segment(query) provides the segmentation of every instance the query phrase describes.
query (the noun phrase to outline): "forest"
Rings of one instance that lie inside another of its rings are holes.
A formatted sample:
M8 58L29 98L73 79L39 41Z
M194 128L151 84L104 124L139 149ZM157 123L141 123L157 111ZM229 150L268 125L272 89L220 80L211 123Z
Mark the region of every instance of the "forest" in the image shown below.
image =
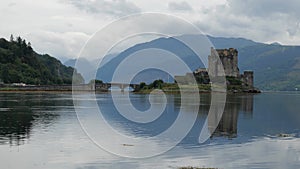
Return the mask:
M34 51L32 47L30 42L27 42L19 36L15 38L12 34L9 41L3 38L0 39L0 83L8 84L15 83L22 83L36 85L53 85L72 84L72 78L74 72L74 83L79 84L84 82L82 77L74 68L63 65L60 61L53 57L47 54L41 55Z

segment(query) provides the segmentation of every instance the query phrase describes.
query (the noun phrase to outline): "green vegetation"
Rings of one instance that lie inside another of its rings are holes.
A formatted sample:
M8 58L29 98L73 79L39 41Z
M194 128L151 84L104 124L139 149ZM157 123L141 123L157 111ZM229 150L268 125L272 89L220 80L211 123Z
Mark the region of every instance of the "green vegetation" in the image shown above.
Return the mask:
M163 80L159 79L160 80L156 80L148 85L144 82L140 83L140 89L135 91L135 92L140 93L149 93L153 91L155 89L159 89L166 93L180 93L180 89L177 83L164 83ZM232 77L226 77L227 83L227 91L230 92L236 92L241 93L239 92L257 93L261 91L246 85L240 80L238 78ZM211 90L211 84L201 84L197 84L199 92L210 92ZM185 85L181 85L181 91L191 92L195 90L195 86L191 84L183 84Z
M149 93L154 90L157 89L159 89L166 93L180 93L180 89L177 83L166 83L162 81L164 80L158 79L160 80L156 80L148 85L146 83L142 82L140 84L140 89L134 92L141 93ZM210 85L211 84L198 84L198 90L201 92L207 92L211 90ZM188 91L186 92L192 91L196 87L192 85L181 85L182 89L182 91Z
M103 84L103 81L101 80L95 79L91 79L93 80L90 80L89 84Z
M300 50L300 46L288 46L272 45L260 44L262 45L251 46L239 49L240 62L240 66L241 70L253 70L255 74L255 86L263 90L276 91L294 91L300 84L300 60L299 56Z
M180 92L178 87L177 84L167 83L152 83L148 85L143 82L140 85L140 89L134 92L141 93L149 93L156 89L159 89L165 92L172 93L178 93Z
M30 43L20 37L14 38L12 34L9 42L8 40L1 38L0 41L0 78L3 83L21 83L39 85L46 85L59 84L57 85L66 84L72 84L73 71L75 75L75 83L82 83L83 79L81 75L75 71L72 67L67 67L63 65L60 61L46 54L44 55L37 54L32 48Z
M241 80L235 77L227 76L226 75L226 79L230 85L242 85L243 84Z

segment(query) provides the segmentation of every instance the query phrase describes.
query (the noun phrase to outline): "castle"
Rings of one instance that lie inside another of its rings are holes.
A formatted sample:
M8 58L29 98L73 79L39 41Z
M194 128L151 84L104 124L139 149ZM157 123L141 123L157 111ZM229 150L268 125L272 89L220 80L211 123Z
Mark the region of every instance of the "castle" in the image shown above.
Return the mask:
M244 85L248 86L253 88L254 84L253 83L254 75L253 71L244 71L241 75L238 66L238 52L237 50L233 48L225 49L217 49L211 48L211 54L208 58L208 72L214 77L221 76L223 75L220 74L224 72L226 77L231 77L241 81L243 86ZM219 62L221 61L222 65L223 65L224 71L220 70L223 68ZM219 56L219 59L216 59L217 56ZM194 74L198 74L195 71Z
M254 88L254 75L253 71L245 71L241 75L238 66L238 52L235 48L223 49L217 49L211 48L211 53L208 57L208 69L204 68L200 68L196 70L192 73L188 73L184 76L175 76L175 80L184 84L189 83L192 77L194 76L196 80L199 84L210 84L210 77L226 76L227 82L227 86L237 86L244 91L260 91ZM237 87L233 87L234 90Z

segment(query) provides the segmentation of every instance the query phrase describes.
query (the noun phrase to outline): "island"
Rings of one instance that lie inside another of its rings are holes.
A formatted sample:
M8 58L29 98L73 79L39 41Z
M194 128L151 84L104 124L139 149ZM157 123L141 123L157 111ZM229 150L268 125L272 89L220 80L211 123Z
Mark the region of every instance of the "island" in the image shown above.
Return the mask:
M193 72L189 72L182 76L174 76L175 82L173 83L165 83L159 79L148 85L142 82L139 87L133 91L140 93L148 93L155 89L160 89L165 92L170 93L179 93L180 91L177 82L179 82L187 87L193 83L193 79L195 79L197 83L200 92L211 92L211 83L210 79L209 74L213 75L215 77L222 76L219 72L224 72L226 77L227 91L233 93L259 93L261 92L258 88L254 87L254 72L250 70L246 70L241 75L238 66L238 53L237 49L232 48L226 49L217 49L211 48L211 53L208 57L208 68L199 68ZM223 67L218 66L222 63ZM217 56L220 59L216 59ZM222 68L224 71L221 71Z

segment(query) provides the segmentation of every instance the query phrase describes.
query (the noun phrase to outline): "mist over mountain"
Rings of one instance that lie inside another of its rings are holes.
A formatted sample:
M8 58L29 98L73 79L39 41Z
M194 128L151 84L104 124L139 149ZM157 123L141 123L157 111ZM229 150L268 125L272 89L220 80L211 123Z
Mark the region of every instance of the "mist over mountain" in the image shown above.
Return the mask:
M287 90L292 91L296 88L300 88L300 46L285 46L278 43L268 44L261 43L242 38L230 38L207 36L208 38L216 49L229 48L236 48L239 53L239 65L240 71L249 70L253 70L255 78L255 86L256 86L263 90ZM135 45L125 50L118 55L112 58L99 69L96 77L106 82L111 82L113 73L121 62L130 55L138 51L145 49L156 48L168 51L176 55L180 58L193 70L204 66L194 52L181 42L174 38L170 37L171 38L159 38L152 41ZM161 79L165 81L174 81L168 74L162 71L154 69L150 69L147 71L143 71L134 78L132 82L134 83L138 83L142 81L149 83L156 79ZM192 40L198 36L203 36L201 35L183 35L181 36ZM150 53L149 55L149 61L151 58Z
M100 67L107 63L112 59L118 55L119 54L107 54L103 59L101 62L100 66L98 67ZM70 59L66 60L63 64L66 66L70 66L74 68L76 64L77 60L77 58L73 58L75 59ZM81 61L82 62L87 64L88 65L90 64L88 60L84 58L79 58ZM98 63L98 60L97 61Z

